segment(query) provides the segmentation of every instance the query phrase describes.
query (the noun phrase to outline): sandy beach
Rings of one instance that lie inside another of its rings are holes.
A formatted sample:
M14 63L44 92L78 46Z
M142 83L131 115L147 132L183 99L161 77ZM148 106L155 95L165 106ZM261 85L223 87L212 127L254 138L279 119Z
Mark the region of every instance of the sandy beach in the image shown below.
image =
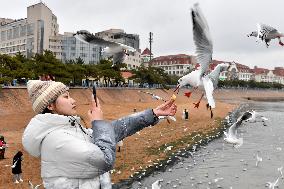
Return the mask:
M157 161L165 158L168 154L161 148L167 144L175 144L172 150L172 152L188 145L191 141L181 142L185 137L197 132L206 134L218 127L220 122L229 112L238 107L240 103L250 103L252 99L278 99L284 97L284 91L254 90L231 90L218 90L215 92L216 106L213 119L210 118L210 112L206 108L204 99L201 103L199 109L194 109L193 103L201 96L201 92L198 91L189 98L183 96L183 89L177 96L176 102L178 106L178 111L176 115L177 122L171 121L170 125L167 121L162 121L155 126L146 128L140 132L125 139L121 152L117 152L117 157L115 166L115 170L112 174L112 182L115 183L127 178L136 172L143 169ZM28 180L30 180L35 184L39 184L42 182L40 176L40 160L29 155L24 150L21 141L22 134L27 124L34 115L28 98L27 89L3 89L0 93L0 117L1 121L0 128L0 134L4 136L9 148L6 150L5 159L0 161L0 189L28 188ZM149 95L138 92L138 89L98 89L98 96L102 105L105 119L112 120L131 114L135 108L139 111L149 108L154 108L163 102L152 99ZM86 115L88 109L91 93L91 89L70 89L71 95L77 102L78 112L84 119L87 123L86 127L90 127ZM4 165L11 165L12 159L14 155L19 150L24 151L24 160L22 164L24 182L19 184L13 184L12 179L11 168ZM173 90L157 90L142 89L145 91L150 91L168 100L173 93ZM189 120L182 120L182 112L186 108L189 112ZM180 142L173 143L175 140Z

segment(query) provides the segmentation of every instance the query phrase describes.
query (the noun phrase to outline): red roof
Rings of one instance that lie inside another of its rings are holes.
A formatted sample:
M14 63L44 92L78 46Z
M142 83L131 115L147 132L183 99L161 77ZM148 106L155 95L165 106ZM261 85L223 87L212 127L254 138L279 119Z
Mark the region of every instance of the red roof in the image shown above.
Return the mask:
M254 67L252 70L254 74L258 75L261 74L266 74L270 71L268 69L262 68Z
M147 47L146 50L145 48L141 55L150 55L150 51ZM152 52L151 55L153 55Z
M126 79L127 79L132 76L134 75L130 72L121 72L122 77Z
M275 75L284 77L284 68L282 67L275 67L275 70L274 68L273 72Z

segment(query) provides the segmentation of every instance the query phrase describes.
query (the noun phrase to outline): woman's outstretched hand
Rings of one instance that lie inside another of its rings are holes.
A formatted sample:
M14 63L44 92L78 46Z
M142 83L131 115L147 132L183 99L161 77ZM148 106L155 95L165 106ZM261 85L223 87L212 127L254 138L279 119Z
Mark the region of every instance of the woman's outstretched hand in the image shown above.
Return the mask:
M90 107L90 111L89 109L88 114L89 119L91 122L95 120L103 120L103 113L101 109L100 102L99 104L99 100L97 97L96 101L97 99L97 104L93 97L92 95L91 109Z
M176 114L177 110L177 106L174 102L176 101L172 99L171 99L169 100L163 104L154 109L153 110L154 114L157 116L168 116L168 115L172 116Z

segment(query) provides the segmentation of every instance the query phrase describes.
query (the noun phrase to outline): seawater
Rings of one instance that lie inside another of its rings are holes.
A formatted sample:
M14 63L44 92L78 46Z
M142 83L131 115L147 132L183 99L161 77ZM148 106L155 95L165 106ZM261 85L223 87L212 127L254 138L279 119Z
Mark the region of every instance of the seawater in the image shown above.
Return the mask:
M284 180L281 176L277 168L284 167L284 102L255 102L250 107L269 119L264 126L263 122L249 123L242 124L238 129L238 135L243 138L244 144L238 149L234 148L231 144L225 143L222 137L211 142L205 146L201 147L198 151L194 152L192 157L185 158L181 158L175 165L166 167L165 171L156 172L140 181L136 181L128 188L135 188L148 189L152 188L152 183L159 179L162 179L161 186L162 189L178 188L183 189L213 189L217 188L232 189L256 189L267 188L267 182L273 182L279 177L278 184L279 188L284 188ZM262 159L258 166L256 166L256 156L257 152Z

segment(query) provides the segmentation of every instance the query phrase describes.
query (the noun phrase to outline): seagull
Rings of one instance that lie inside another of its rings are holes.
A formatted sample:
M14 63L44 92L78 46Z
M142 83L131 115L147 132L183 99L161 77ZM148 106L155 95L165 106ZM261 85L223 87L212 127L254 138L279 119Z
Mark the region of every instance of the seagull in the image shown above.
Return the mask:
M257 24L257 28L258 30L251 33L247 35L248 37L252 36L257 37L257 40L260 39L266 43L266 47L268 48L271 40L274 39L278 38L279 42L279 45L284 46L284 44L281 40L281 37L284 37L284 34L280 32L274 28L270 26L263 24Z
M159 183L163 181L164 180L160 179L156 181L152 184L152 189L161 189L161 184Z
M213 45L212 40L207 22L201 11L197 2L191 10L192 19L193 27L193 38L196 48L196 52L197 56L196 57L197 61L200 65L200 67L196 70L195 70L184 76L179 79L175 91L177 91L178 92L181 87L188 85L192 86L194 90L198 88L202 83L202 78L207 70L209 65L212 61ZM192 93L188 93L189 96Z
M203 88L205 91L206 97L208 102L207 106L206 104L207 109L210 108L211 114L211 118L213 117L213 113L212 108L215 108L215 102L213 96L214 88L215 90L218 86L219 76L222 71L225 71L229 69L231 65L230 63L220 63L222 64L218 64L211 73L207 75L202 78L203 82ZM198 108L202 98L205 95L203 94L197 103L194 103L195 107L197 107Z
M75 35L74 33L74 37L80 41L87 43L98 45L104 47L102 51L102 53L105 57L110 58L112 57L113 61L113 66L116 64L122 63L127 55L130 55L126 52L130 51L131 52L135 52L136 50L132 47L125 45L121 43L108 41L101 38L97 37L89 32L85 30L79 30L81 31L77 31Z
M28 181L28 182L30 189L37 189L43 184L41 184L34 186L31 181Z
M282 170L283 168L283 166L280 167L276 170L278 170L280 174L282 179L284 178Z
M196 52L197 56L196 57L197 61L200 65L199 68L180 78L174 92L177 91L178 94L180 88L184 86L189 85L193 87L193 91L185 93L185 96L190 97L191 93L199 87L204 88L206 97L209 103L208 107L215 108L215 103L212 95L216 81L214 81L219 79L214 77L217 76L221 71L222 65L216 67L212 74L206 75L205 74L209 66L212 61L213 48L213 44L211 36L209 31L209 27L205 18L202 13L201 9L200 9L198 4L194 4L194 6L191 11L193 27L193 38L196 48ZM197 103L194 103L194 107L198 109L200 102L204 95L204 92L200 99ZM211 110L211 117L213 117L213 114Z
M257 112L253 110L251 111L247 111L243 114L242 119L246 121L247 122L257 122L258 117L259 118L263 121L267 121L269 119L261 115Z
M241 116L229 129L228 134L225 130L224 132L225 136L224 141L225 141L234 145L235 149L236 148L240 147L243 143L243 138L237 138L237 128L241 125L242 121Z
M258 156L258 152L257 151L256 158L256 167L258 167L259 163L262 162L262 157Z
M161 97L152 93L145 91L147 92L141 91L137 91L140 92L151 95L153 99L165 101L163 102L166 102L166 100L165 100Z
M272 182L268 182L266 183L269 188L269 189L273 189L277 186L278 186L279 177L275 180L277 181Z

